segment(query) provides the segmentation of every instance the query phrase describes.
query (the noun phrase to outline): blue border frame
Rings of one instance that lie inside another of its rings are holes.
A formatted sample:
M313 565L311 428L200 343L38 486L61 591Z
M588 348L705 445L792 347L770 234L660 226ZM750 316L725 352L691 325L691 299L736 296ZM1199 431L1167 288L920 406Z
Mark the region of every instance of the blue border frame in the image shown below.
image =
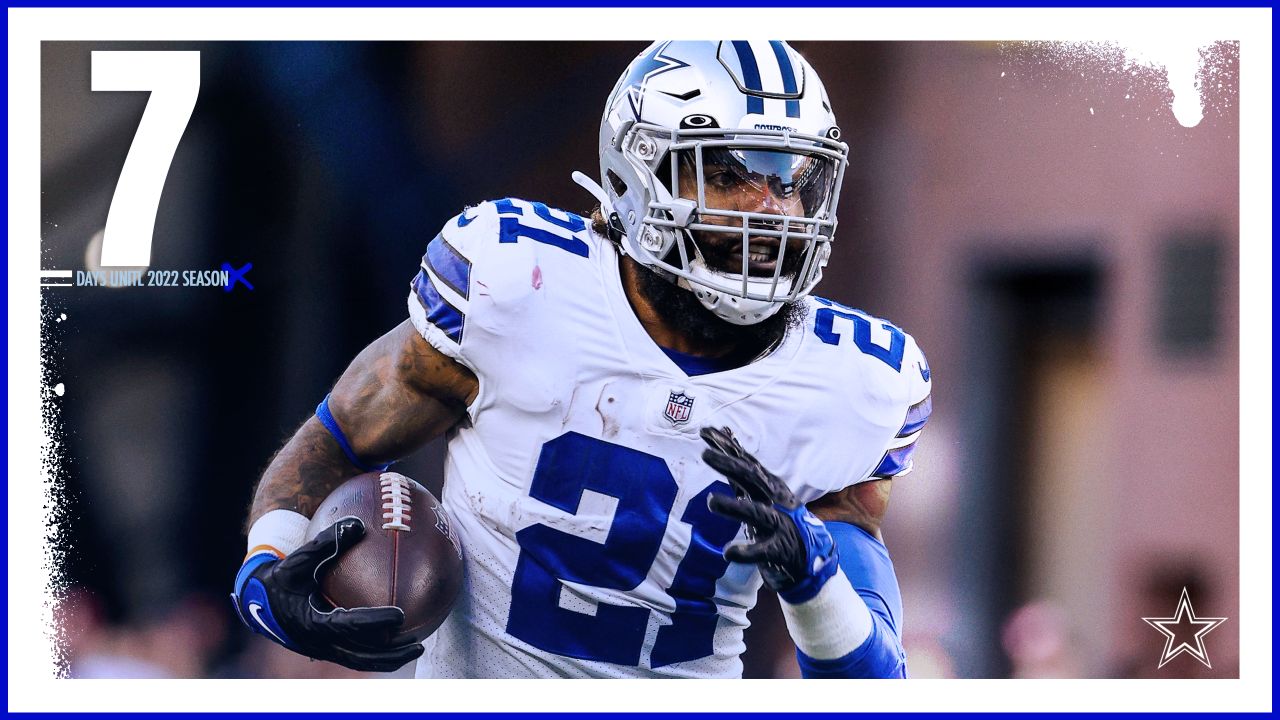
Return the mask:
M645 7L757 8L779 6L778 0L699 0L694 3L683 3L676 0L627 0L537 2L533 0L498 2L463 0L459 2L416 2L412 0L382 0L372 5L355 5L345 0L280 0L268 3L236 0L176 2L112 2L108 0L61 3L45 3L34 0L7 0L6 8L357 8L362 9L463 7L528 8ZM834 0L801 0L788 6L799 8L828 7L916 8L1022 7L1039 8L1198 8L1214 9L1274 8L1274 2L1235 1L1228 5L1216 6L1206 2L1189 0L1132 2L1116 5L1096 0L1071 3L1057 2L930 3L890 2L860 5ZM1154 712L1132 713L1035 712L1031 713L959 712L953 713L918 712L818 713L731 713L738 718L899 718L915 720L930 720L959 716L982 717L993 715L1050 717L1060 720L1092 720L1100 716L1133 715L1164 717L1271 716L1267 713L1174 713ZM581 713L547 712L507 713L410 712L396 714L403 717L464 718L468 720L496 720L500 718L542 716L561 718L590 718L606 716L614 720L631 720L671 716L709 720L722 718L726 713L643 712L639 713ZM105 711L97 713L65 712L10 712L6 703L6 714L35 719L89 717L137 714L123 711ZM238 713L164 712L159 715L196 715L206 718L238 718L247 715L284 715L257 711ZM306 713L306 720L349 720L353 718L381 716L373 713ZM8 53L4 58L6 102L8 108ZM8 573L2 581L5 592L4 607L8 608ZM0 395L7 409L9 396L7 381ZM1273 616L1272 633L1273 674L1275 651L1275 625ZM6 365L8 370L9 335L5 333ZM8 647L9 636L7 619L3 633ZM9 261L7 252L2 261L7 274ZM4 304L7 319L9 310L8 297L5 293ZM0 422L8 430L7 411ZM4 23L7 38L9 26L7 12ZM5 150L6 166L10 158L6 140ZM4 456L7 462L9 449L6 441ZM7 512L7 493L2 501ZM1274 713L1274 682L1271 705ZM10 127L6 113L6 131ZM8 174L4 183L8 190ZM7 653L4 662L7 670Z
M37 0L7 0L8 8L156 8L186 7L205 8L349 8L358 9L397 8L537 8L629 8L633 7L744 8L777 7L783 4L776 0L698 0L688 3L677 0L638 0L632 3L625 0L561 0L554 2L538 2L534 0L521 0L501 2L484 2L480 0L461 0L457 2L423 2L412 0L379 0L368 5L353 4L348 0L278 0L274 2L254 2L247 0L172 2L111 2L107 0L86 0L64 3L44 3ZM917 3L906 0L872 3L863 5L834 0L801 0L785 5L793 8L850 7L881 8L997 8L1005 7L1054 8L1194 8L1217 9L1274 7L1274 2L1239 0L1218 6L1201 0L1133 0L1120 4L1097 0L1074 2L990 2L969 4L960 2Z

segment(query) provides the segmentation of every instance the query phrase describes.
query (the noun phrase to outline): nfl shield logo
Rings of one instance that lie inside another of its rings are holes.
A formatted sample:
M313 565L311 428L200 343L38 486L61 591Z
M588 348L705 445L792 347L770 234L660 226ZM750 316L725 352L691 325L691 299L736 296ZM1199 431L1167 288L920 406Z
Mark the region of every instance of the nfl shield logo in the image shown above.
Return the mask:
M682 390L673 390L670 393L664 414L666 418L674 424L680 424L688 421L690 417L694 398L685 394Z

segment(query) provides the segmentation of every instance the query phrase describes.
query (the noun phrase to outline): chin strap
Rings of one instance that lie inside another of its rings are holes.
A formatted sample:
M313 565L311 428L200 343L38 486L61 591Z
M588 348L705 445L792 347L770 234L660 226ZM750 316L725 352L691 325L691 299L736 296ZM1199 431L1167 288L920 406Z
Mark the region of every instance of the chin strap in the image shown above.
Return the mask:
M726 322L736 325L753 325L770 317L779 311L786 302L782 300L767 301L742 298L726 290L723 284L728 283L739 284L741 276L734 276L713 271L707 266L704 258L695 243L694 257L690 259L688 270L693 279L679 278L678 285L694 294L704 307ZM779 282L776 293L784 296L789 295L794 279L788 278ZM773 282L758 280L748 282L749 288L762 292Z

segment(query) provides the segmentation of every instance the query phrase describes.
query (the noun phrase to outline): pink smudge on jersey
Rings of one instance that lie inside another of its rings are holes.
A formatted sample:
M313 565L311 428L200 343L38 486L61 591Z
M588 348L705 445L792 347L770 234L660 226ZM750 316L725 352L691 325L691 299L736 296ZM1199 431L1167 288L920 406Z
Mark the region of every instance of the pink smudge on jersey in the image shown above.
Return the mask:
M541 288L543 283L542 274L540 267L536 264L532 271L531 283L533 288L537 290Z

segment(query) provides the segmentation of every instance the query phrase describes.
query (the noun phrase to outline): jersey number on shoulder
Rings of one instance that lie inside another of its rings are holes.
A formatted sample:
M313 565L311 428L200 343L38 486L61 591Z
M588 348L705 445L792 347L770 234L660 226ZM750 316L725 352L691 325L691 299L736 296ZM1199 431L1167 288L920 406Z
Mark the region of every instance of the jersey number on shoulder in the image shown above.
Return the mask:
M565 218L556 217L552 210L542 203L522 201L508 198L496 201L494 205L500 220L499 243L515 243L520 238L527 238L533 241L558 247L579 256L588 257L589 251L587 243L573 235L586 229L586 222L581 216L565 212ZM524 209L531 207L534 215L552 226L551 230L522 223L520 218L524 216Z
M560 655L632 666L639 665L651 612L647 608L583 599L574 586L627 592L643 583L660 552L677 491L677 484L664 460L652 455L571 431L543 445L529 495L574 516L588 491L617 501L610 526L603 529L604 542L538 523L516 533L521 550L514 577L507 632L531 645ZM705 503L710 492L733 493L727 484L716 481L690 500L679 521L691 527L691 542L667 592L676 603L670 624L660 627L649 659L652 668L711 655L718 614L712 598L715 584L729 566L720 551L738 532L739 524L709 512Z
M851 322L853 331L853 341L860 351L880 360L896 371L900 373L906 344L905 334L898 328L890 323L879 320L870 320L858 311L822 298L813 298L824 306L816 311L814 332L825 344L838 345L842 337L835 327L836 318L842 318ZM888 346L873 341L873 324L879 326L879 331L887 331Z

